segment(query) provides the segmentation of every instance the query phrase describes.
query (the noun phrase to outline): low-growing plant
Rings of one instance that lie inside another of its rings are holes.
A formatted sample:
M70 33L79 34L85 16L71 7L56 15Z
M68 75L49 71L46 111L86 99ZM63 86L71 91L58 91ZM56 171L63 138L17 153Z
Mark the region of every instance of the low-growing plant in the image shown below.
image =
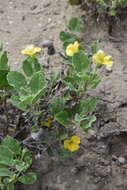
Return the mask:
M16 182L20 182L24 184L32 184L36 181L37 177L35 173L26 171L30 168L30 167L32 163L32 155L30 151L26 148L22 148L19 142L13 138L9 136L6 136L2 141L0 144L0 189L3 190L14 190L14 185Z
M37 53L40 53L42 49L32 45L27 46L22 52L26 57L22 64L22 68L23 72L9 71L6 76L7 83L11 89L11 97L10 99L11 103L26 114L27 118L30 122L30 132L32 138L40 143L47 149L48 153L54 152L53 146L57 144L57 151L62 155L68 154L69 152L73 152L79 149L80 145L80 138L74 134L73 126L82 128L85 133L92 127L92 125L96 120L94 113L97 102L97 98L91 95L92 89L95 89L102 79L97 73L97 69L104 65L108 68L112 67L113 62L111 60L111 56L107 56L103 51L98 49L98 42L92 43L91 50L87 50L81 43L78 34L82 29L82 20L78 18L72 18L69 23L67 32L62 31L60 34L60 39L63 43L63 52L59 51L60 55L64 58L62 71L58 72L52 72L48 76L37 59ZM27 139L23 142L28 146Z
M74 5L75 4L83 4L81 5L85 7L86 6L90 8L93 12L97 12L99 14L106 14L110 16L115 16L120 12L121 12L122 9L126 9L127 7L127 1L125 0L69 0L70 4Z

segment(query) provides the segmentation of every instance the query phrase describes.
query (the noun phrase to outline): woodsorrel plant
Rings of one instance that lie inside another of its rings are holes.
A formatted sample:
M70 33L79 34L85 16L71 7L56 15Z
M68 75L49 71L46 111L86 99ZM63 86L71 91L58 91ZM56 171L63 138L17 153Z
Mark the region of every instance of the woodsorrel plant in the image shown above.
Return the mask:
M29 116L27 119L31 121L32 120L30 127L31 136L35 141L39 141L41 143L53 152L53 143L57 145L57 149L60 154L63 155L69 152L74 152L80 148L80 137L76 136L72 130L72 126L81 127L85 133L91 128L96 119L95 115L93 113L96 107L97 102L96 97L91 95L91 90L97 87L101 80L101 76L97 74L97 69L104 65L109 68L111 68L113 63L111 60L111 56L107 56L104 51L98 49L97 41L91 45L91 51L86 50L79 40L78 34L82 29L82 20L77 18L73 18L69 21L68 28L68 32L60 32L60 39L63 43L63 52L59 52L63 59L63 64L62 73L52 72L50 76L45 73L36 55L44 50L33 45L28 46L21 52L26 55L25 59L22 63L22 71L20 72L10 70L7 66L7 56L5 52L6 59L2 59L0 63L0 68L7 71L5 78L6 84L0 87L7 92L6 86L9 87L11 94L10 102L19 109ZM27 140L23 141L28 145ZM46 136L45 134L46 129Z
M110 16L115 16L119 13L121 13L121 10L125 9L124 10L127 8L127 1L125 0L69 0L70 4L74 5L75 4L82 4L83 7L88 6L90 10L91 9L93 12L97 12L99 14L106 14Z

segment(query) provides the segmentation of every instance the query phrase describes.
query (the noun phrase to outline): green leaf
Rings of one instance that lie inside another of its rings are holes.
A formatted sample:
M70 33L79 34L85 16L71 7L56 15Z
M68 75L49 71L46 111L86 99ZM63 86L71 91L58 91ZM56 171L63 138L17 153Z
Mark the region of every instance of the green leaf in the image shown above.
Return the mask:
M51 74L50 78L51 76L50 80L52 84L54 83L58 76L58 72L51 72Z
M27 77L31 77L32 76L34 71L33 70L32 63L27 59L22 62L22 66L23 70Z
M83 51L80 51L74 55L73 58L73 63L75 68L77 72L82 72L90 66L90 61L87 54Z
M4 91L0 91L0 98L4 97L4 93L5 95Z
M36 182L37 178L36 174L32 172L30 172L18 178L18 181L24 184L32 184Z
M36 104L44 94L44 89L43 89L39 91L38 92L32 99L32 104Z
M31 57L32 61L32 63L34 67L35 72L37 72L41 71L41 67L40 63L39 63L37 58L35 57Z
M82 24L82 20L79 18L71 18L69 22L69 24L68 28L69 28L71 32L80 32L81 30Z
M80 126L86 131L88 131L92 126L93 122L97 121L96 120L96 117L94 115L92 116L87 117L84 121L81 122Z
M7 136L3 139L2 144L3 145L9 148L12 152L16 154L20 154L21 150L20 143L15 139L9 136Z
M64 158L70 157L72 154L71 152L63 148L61 148L59 152L59 155Z
M99 40L98 40L94 42L93 42L91 46L92 55L93 54L95 54L99 49Z
M8 168L3 168L5 167L1 168L0 166L0 177L12 176L14 173L9 170Z
M10 183L8 184L7 185L7 190L14 190L14 183Z
M12 150L10 150L5 146L1 145L0 148L0 164L2 164L10 166L12 165L13 156L13 152L10 151Z
M69 0L69 3L72 5L76 5L80 3L80 0Z
M27 83L27 82L24 75L19 72L15 71L10 71L7 76L7 78L9 85L10 85L17 88L23 87L28 84Z
M83 115L84 114L86 114L93 111L94 110L95 110L97 103L97 98L93 96L94 97L91 97L85 100L81 100L80 103L79 108L80 106L79 111L79 113Z
M26 148L25 147L22 151L22 157L23 161L27 164L27 168L28 166L29 168L32 163L32 155L30 151Z
M59 37L61 41L65 42L72 43L75 41L76 41L73 35L67 32L60 32L60 33Z
M22 110L29 110L31 107L33 99L33 96L27 96L23 97L19 97L22 99L19 105L21 109L22 107Z
M59 112L63 111L65 104L65 99L60 97L57 97L53 98L53 99L51 103L51 111L53 115L54 115Z
M24 171L27 169L27 166L25 162L21 162L19 163L15 166L17 171L21 171L19 172Z
M17 96L12 96L10 100L10 102L14 105L19 109L23 111L28 111L30 108L30 104L31 106L33 96L27 97L25 97L27 98L23 100L25 101L22 101L19 99L23 97Z
M33 125L31 130L33 131L31 132L38 132L40 128L38 125Z
M1 53L0 56L0 70L5 70L9 71L8 60L7 56L7 52L5 51Z
M5 70L0 70L0 88L3 89L11 88L11 87L8 82L7 77L7 75L9 71Z
M44 75L41 71L39 72L38 72L33 75L29 84L30 88L32 93L34 94L38 93L38 92L46 87L46 80Z
M62 111L58 113L55 115L55 120L62 125L66 127L67 126L71 124L69 123L71 123L69 119L69 115L67 111Z
M101 77L96 73L91 73L90 80L90 84L88 85L92 88L96 88L99 83L101 82Z
M41 67L40 63L39 63L37 58L34 56L31 57L31 56L27 58L28 62L30 62L32 65L33 70L34 68L34 72L38 72L41 71Z
M18 108L20 109L19 105L21 102L19 98L21 97L18 96L11 96L10 102Z
M83 121L86 117L86 116L76 113L74 120L78 122L79 122Z

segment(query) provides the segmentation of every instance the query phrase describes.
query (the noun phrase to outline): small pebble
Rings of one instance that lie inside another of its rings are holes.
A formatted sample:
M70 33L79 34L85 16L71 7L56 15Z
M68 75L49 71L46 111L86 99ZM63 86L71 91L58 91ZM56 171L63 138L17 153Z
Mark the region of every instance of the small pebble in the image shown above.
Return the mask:
M79 183L79 180L77 179L76 178L75 183Z
M40 159L41 158L41 154L39 153L35 155L35 159Z
M113 155L112 156L112 161L116 161L117 160L117 156Z
M33 139L38 139L39 133L38 135L38 131L37 133L33 132L32 131L31 136Z
M23 22L24 21L26 17L25 16L24 14L22 17Z
M126 163L126 159L123 157L119 157L118 160L120 164L125 164Z
M52 20L51 18L48 18L48 24L50 24Z
M49 2L47 3L46 3L42 6L45 8L50 6L52 4Z
M12 5L14 3L11 1L8 3Z
M111 72L112 72L112 67L108 67L107 65L106 70L106 71Z
M88 134L87 138L90 139L96 138L96 132L94 130L90 129L88 132Z
M11 19L9 22L10 25L14 23L13 22Z
M9 42L4 43L7 45L9 45Z
M77 172L77 170L75 166L74 168L72 168L71 172L72 174L76 174Z
M38 23L38 26L41 27L43 25L40 23Z
M32 7L29 9L34 10L37 8L37 5L32 5L34 6L30 6Z

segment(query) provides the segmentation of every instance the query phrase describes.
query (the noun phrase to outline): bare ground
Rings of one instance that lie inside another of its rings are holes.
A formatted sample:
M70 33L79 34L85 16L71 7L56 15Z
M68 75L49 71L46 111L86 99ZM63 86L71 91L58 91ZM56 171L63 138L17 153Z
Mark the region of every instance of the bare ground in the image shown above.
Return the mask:
M94 93L98 96L99 100L98 106L96 113L98 119L93 129L88 136L83 136L81 133L82 139L82 147L80 151L75 154L73 158L56 160L56 158L51 159L46 156L48 155L42 155L41 159L36 161L33 167L38 173L39 178L37 184L30 186L18 186L17 190L21 189L36 190L106 190L127 190L127 107L127 39L127 18L122 18L121 23L113 23L112 37L108 33L107 24L102 23L97 25L93 19L89 20L86 25L86 29L83 35L85 45L88 44L94 40L99 39L101 42L101 46L105 51L113 56L114 61L113 72L108 74L105 70L102 70L101 74L103 78L102 82ZM65 29L67 21L73 15L77 16L81 14L79 9L68 6L65 0L53 0L55 1L47 0L35 0L26 1L24 0L16 1L3 0L0 5L0 16L1 22L0 31L1 39L3 39L10 54L10 63L13 68L20 69L20 63L18 62L22 57L19 56L20 49L25 45L30 43L34 43L41 46L42 41L46 39L52 39L54 42L56 47L60 47L60 43L58 40L58 35L60 31ZM59 58L55 55L53 58L53 63L57 68L59 64Z

